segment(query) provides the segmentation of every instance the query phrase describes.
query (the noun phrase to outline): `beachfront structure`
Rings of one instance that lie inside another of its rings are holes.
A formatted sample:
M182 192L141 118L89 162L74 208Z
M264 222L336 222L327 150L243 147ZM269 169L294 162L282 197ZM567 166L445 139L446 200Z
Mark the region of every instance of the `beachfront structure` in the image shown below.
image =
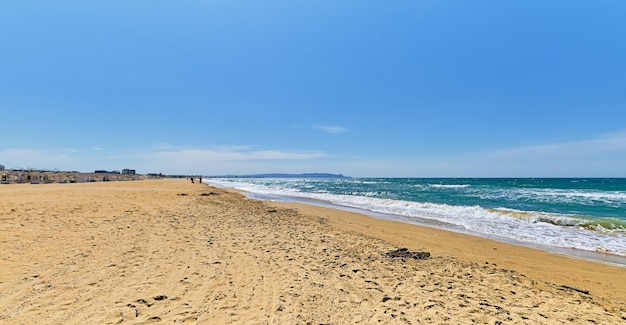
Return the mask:
M123 169L122 172L123 175L134 175L136 174L136 170L132 169Z
M120 174L120 172L119 171L115 171L99 170L95 170L94 173L97 174Z
M9 184L24 183L37 184L60 183L78 183L89 182L112 181L122 181L147 179L145 176L133 174L126 175L122 175L118 172L113 172L99 171L99 173L59 172L37 171L14 170L0 171L0 184Z

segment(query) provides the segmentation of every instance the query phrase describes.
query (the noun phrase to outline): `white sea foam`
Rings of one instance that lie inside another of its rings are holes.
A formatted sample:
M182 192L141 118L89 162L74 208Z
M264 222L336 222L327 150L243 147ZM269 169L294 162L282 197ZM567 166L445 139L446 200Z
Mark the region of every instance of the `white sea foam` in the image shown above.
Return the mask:
M429 184L430 187L437 188L466 188L471 186L468 184L452 184L448 185L444 184Z
M592 205L598 202L618 207L622 206L626 206L626 192L614 191L616 192L594 191L588 190L584 191L580 190L564 189L517 188L515 189L502 189L490 191L485 191L477 192L475 195L482 198L489 199L507 198L516 197L519 199L530 199L542 202L562 203L588 205Z
M236 188L271 199L294 200L305 199L339 206L352 208L384 215L388 218L401 220L405 222L420 223L431 221L437 224L448 224L452 230L462 228L466 232L493 238L523 242L532 245L543 245L592 251L610 252L617 255L626 256L626 229L604 229L600 226L594 231L584 227L580 217L536 212L528 212L509 209L487 209L477 206L459 206L378 198L372 193L364 196L331 194L327 192L305 192L284 185L288 182L296 182L295 180L267 181L263 185L241 182L234 182L224 179L210 179L209 183L220 186ZM556 190L555 195L566 196L584 196L572 191L565 193ZM546 195L548 191L538 191ZM537 193L536 189L527 191Z

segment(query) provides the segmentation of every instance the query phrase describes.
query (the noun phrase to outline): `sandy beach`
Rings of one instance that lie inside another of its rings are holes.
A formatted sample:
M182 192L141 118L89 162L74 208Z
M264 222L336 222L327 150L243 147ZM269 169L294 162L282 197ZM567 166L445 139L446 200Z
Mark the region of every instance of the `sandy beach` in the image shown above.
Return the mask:
M617 324L626 322L626 268L593 262L455 233L372 218L354 213L300 204L268 202L249 199L238 193L178 179L65 184L22 184L0 185L0 324L137 324L160 323L219 324L548 324L575 323ZM417 252L430 252L430 259L396 258L383 254L402 247Z

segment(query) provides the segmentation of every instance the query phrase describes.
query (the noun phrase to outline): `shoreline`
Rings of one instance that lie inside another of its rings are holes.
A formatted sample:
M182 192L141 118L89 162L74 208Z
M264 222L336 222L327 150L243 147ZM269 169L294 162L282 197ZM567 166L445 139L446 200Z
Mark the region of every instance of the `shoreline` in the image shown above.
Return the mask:
M403 223L405 224L437 229L490 240L507 244L529 248L574 258L626 268L626 256L602 251L594 251L571 247L562 247L522 241L510 238L470 231L462 227L438 221L416 217L408 218L403 216L340 205L329 202L295 196L279 195L271 195L259 194L229 187L223 187L219 185L209 184L210 186L214 186L228 190L233 190L244 194L249 198L263 201L293 203L316 206L350 212L364 215L371 218Z
M277 201L255 197L249 197L247 191L225 187L216 187L244 195L250 199L266 203L271 206L294 209L299 212L314 216L325 215L332 216L329 221L347 231L359 231L363 234L371 235L373 230L379 236L396 243L400 246L411 246L411 240L406 237L396 238L385 233L402 233L405 227L419 234L422 241L426 236L431 243L439 247L442 251L442 255L472 257L472 262L478 262L483 256L486 261L493 260L492 264L508 267L528 273L540 278L545 278L554 283L560 282L575 281L579 287L589 287L589 283L576 281L576 277L570 276L562 276L562 272L555 272L551 265L558 265L571 264L589 271L608 275L609 281L613 283L626 282L626 264L612 262L616 260L626 263L626 257L596 252L578 250L583 256L559 252L559 248L545 249L528 244L496 239L465 232L457 231L426 224L417 224L403 221L377 217L355 208L337 206L332 204L295 201ZM464 238L473 244L468 246L458 245L453 249L449 249L446 245L438 242L456 242L459 238ZM602 271L603 266L615 268L616 278L612 278L610 272ZM626 288L618 290L618 296L626 302ZM383 228L393 225L388 232L383 229L376 231L370 228L374 225ZM513 261L513 255L523 251L519 261ZM562 250L572 252L576 249L562 248ZM492 254L499 249L505 252ZM350 229L360 224L360 229ZM612 261L601 260L605 256ZM501 257L502 253L510 257ZM537 259L541 261L537 263L532 261ZM586 257L591 255L597 258ZM381 215L383 213L372 213Z
M626 319L626 272L624 268L582 260L471 236L369 217L361 214L303 204L262 201L248 198L236 191L175 179L122 182L0 186L0 266L0 323L77 324L89 323L110 324L165 322L200 324L254 323L263 324L290 323L389 323L393 324L440 323L554 323L573 322L620 323ZM430 259L388 258L384 253L401 247L429 252Z
M476 263L495 266L507 269L512 269L535 278L554 283L569 283L573 286L588 288L594 286L593 282L579 280L591 276L603 276L610 284L605 286L609 293L626 302L626 288L615 287L626 280L626 270L623 266L561 254L530 247L503 242L487 238L432 227L376 218L357 212L344 211L336 209L293 202L269 202L271 206L294 209L301 213L312 216L327 215L330 223L347 231L355 231L365 235L383 238L399 247L422 248L427 248L434 254L440 256L450 256L467 260ZM561 270L569 267L582 269L590 273L576 272L568 274L571 270ZM416 239L421 244L415 244ZM614 288L618 291L611 292Z

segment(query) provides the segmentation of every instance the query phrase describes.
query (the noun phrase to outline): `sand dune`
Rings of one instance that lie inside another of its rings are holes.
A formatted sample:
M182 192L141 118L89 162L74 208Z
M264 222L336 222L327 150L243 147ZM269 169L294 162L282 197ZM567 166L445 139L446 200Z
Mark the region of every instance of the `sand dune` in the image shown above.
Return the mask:
M144 181L76 184L4 185L0 187L0 324L139 324L162 323L217 324L350 324L511 323L546 324L563 322L613 324L626 322L626 269L567 258L533 250L440 231L404 225L334 210L291 204L269 203L247 199L240 194L180 180ZM429 251L433 256L427 260L391 258L381 254L399 247Z

